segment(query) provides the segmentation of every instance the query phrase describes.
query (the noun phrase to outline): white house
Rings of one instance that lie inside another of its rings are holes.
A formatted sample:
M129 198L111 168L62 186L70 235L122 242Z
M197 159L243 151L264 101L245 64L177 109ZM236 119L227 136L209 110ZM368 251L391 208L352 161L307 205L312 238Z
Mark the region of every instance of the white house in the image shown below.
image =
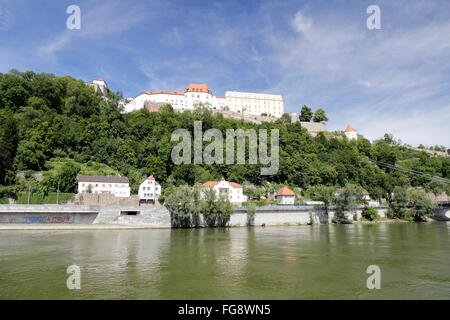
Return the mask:
M243 187L239 184L234 182L230 182L223 180L221 181L208 181L201 185L201 196L203 199L205 189L211 188L215 191L217 196L224 196L228 198L230 202L236 204L240 204L247 201L247 197L243 193Z
M86 175L77 175L78 187L78 193L88 193L99 194L108 193L113 195L117 197L130 197L130 190L129 181L127 177L117 176L108 176Z
M129 112L143 108L146 101L171 104L174 109L179 111L190 110L194 110L197 105L202 104L216 110L227 110L238 113L243 113L249 115L258 115L265 114L277 117L281 117L284 111L284 105L282 96L273 94L227 91L224 96L214 96L207 84L189 84L185 91L148 91L144 92L132 99L125 102L125 111Z
M293 205L295 202L295 193L290 189L286 186L282 187L275 196L276 199L280 201L280 204L289 205Z
M366 190L364 188L363 193L363 199L367 201L368 201L372 200L370 196L370 193Z
M350 125L347 125L346 129L345 129L344 133L348 139L352 140L357 139L357 133L355 129Z
M153 176L148 176L145 181L140 184L138 193L139 197L140 200L144 200L146 201L150 200L154 202L160 197L161 193L161 187L159 183L157 182Z
M379 202L372 199L369 192L368 191L364 189L363 192L363 199L368 202L366 203L370 206L377 206L381 204Z

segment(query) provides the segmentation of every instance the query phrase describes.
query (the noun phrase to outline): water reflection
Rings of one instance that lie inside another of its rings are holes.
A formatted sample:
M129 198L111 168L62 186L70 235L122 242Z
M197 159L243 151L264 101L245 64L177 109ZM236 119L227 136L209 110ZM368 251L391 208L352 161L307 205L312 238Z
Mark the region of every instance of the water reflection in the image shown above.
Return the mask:
M343 299L362 298L366 299L433 298L441 299L450 297L450 275L445 271L450 262L449 247L449 223L408 224L347 225L321 225L294 227L239 228L222 229L162 230L45 231L0 232L0 298L65 299L243 299ZM72 264L80 265L82 272L82 291L69 291L66 287L66 267ZM382 290L367 290L366 285L366 267L373 264L379 265L382 272Z

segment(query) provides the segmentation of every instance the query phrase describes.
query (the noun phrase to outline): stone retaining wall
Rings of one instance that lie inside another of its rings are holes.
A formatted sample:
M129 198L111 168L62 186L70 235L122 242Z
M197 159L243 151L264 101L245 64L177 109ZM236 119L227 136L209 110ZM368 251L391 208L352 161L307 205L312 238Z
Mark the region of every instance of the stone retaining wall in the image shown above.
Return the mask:
M84 194L77 194L76 197L75 204L79 205L98 206L139 206L139 195L133 195L129 197L117 197L113 195L108 193L98 194L82 193Z
M134 206L125 207L122 206L118 207L100 207L98 215L93 224L107 224L130 225L135 225L171 228L170 212L163 206ZM141 215L122 215L120 214L125 211L139 211Z
M257 208L254 217L254 225L258 226L265 225L295 225L314 224L327 223L327 217L322 209L312 206L267 206ZM229 226L243 226L247 225L247 208L240 207L235 210L230 219ZM349 220L353 220L355 214L358 221L361 217L362 208L358 208L355 212L349 213L345 213L345 217ZM381 217L386 217L387 206L375 207ZM328 224L332 220L335 215L335 210L330 208L328 216Z

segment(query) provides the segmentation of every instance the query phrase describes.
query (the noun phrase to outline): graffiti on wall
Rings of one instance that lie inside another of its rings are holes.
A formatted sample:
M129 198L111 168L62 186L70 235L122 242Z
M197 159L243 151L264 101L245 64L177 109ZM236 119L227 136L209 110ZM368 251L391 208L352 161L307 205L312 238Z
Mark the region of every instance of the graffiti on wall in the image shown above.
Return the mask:
M73 221L73 217L69 216L25 216L24 218L24 222L27 223L72 223Z

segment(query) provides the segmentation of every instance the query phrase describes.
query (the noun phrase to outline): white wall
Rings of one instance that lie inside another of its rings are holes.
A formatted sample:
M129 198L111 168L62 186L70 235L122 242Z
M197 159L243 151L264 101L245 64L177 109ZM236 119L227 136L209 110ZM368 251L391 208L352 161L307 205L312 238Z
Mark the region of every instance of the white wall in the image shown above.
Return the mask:
M106 193L110 193L117 197L130 197L130 190L129 183L119 183L97 182L78 182L78 193L88 193L88 186L91 185L91 193L97 194Z
M345 132L345 134L347 137L349 139L354 140L352 139L357 139L357 133L354 131L347 131L349 132Z
M155 180L146 180L140 184L138 193L140 201L141 200L155 200L159 198L161 194L161 185L157 184Z
M211 93L203 92L198 92L188 91L183 94L167 93L168 92L156 93L143 93L134 98L133 100L125 105L125 111L129 112L143 108L145 101L159 102L171 104L174 109L179 110L193 110L198 103L208 104L217 110L222 110L227 106L230 111L243 113L249 115L260 115L264 113L272 116L279 117L284 113L284 103L281 95L254 93L227 91L224 98L215 97Z
M280 201L280 204L294 204L295 202L295 196L279 196L275 197Z
M284 105L283 100L281 95L268 94L254 93L244 92L228 91L224 94L228 105L231 111L254 115L260 115L263 113L277 117L281 117L284 112Z
M227 181L220 181L219 183L212 187L218 197L221 193L220 192L221 189L226 189L227 191L230 202L235 203L241 203L247 201L247 197L243 193L243 188L239 188L231 186ZM204 192L207 187L202 187L202 197L204 197Z

